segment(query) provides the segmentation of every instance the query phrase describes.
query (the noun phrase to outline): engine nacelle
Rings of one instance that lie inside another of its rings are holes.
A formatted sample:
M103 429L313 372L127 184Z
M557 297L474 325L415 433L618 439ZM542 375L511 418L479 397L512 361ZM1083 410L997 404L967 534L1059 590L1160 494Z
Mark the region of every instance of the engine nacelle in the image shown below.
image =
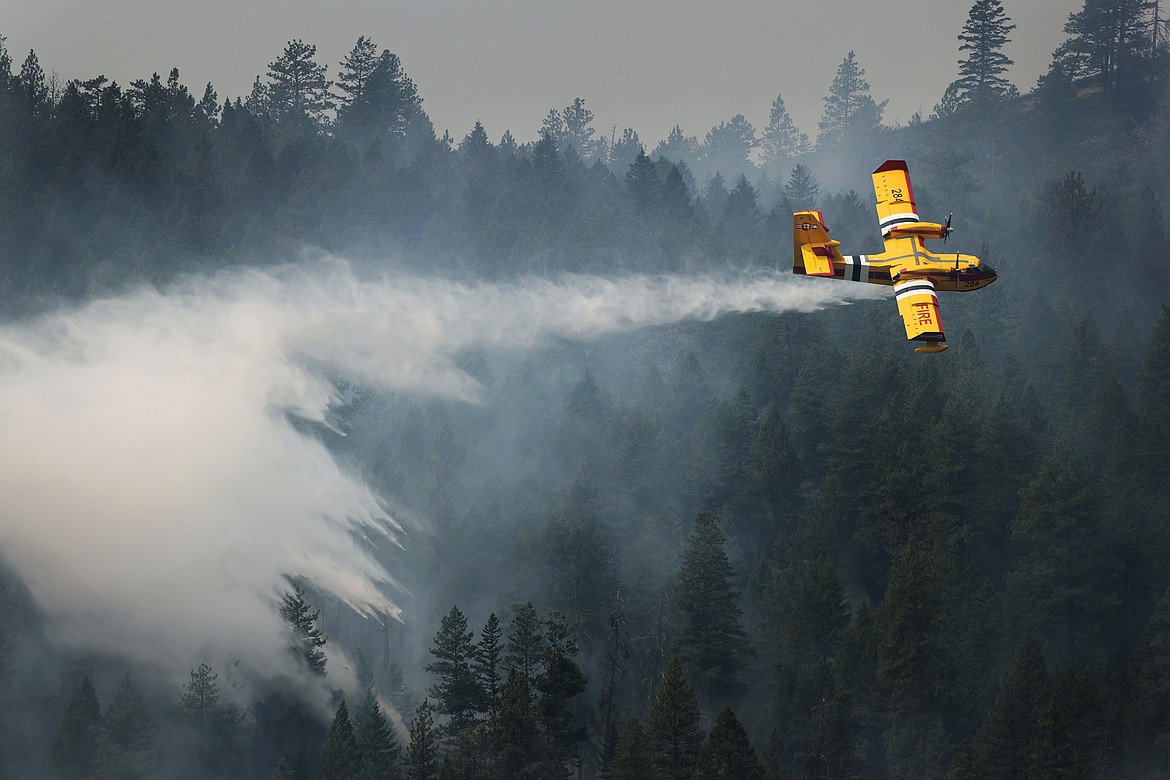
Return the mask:
M895 237L907 235L916 235L925 238L941 239L946 237L952 230L946 226L938 223L922 222L910 222L894 225L885 232L884 237Z

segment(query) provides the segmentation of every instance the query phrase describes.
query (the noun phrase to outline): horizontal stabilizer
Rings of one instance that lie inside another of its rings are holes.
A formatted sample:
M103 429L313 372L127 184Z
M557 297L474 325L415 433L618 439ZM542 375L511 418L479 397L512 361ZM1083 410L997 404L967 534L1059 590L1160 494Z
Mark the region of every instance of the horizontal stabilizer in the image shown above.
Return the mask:
M830 256L827 249L806 244L801 247L803 263L806 275L815 276L833 276L833 269Z

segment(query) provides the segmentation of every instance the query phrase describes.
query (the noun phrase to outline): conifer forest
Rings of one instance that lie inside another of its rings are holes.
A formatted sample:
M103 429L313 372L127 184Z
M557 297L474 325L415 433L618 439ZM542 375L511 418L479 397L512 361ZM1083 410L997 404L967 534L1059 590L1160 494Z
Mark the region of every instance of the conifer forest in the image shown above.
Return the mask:
M1088 0L1072 17L1051 19L1066 37L1036 84L1011 84L1012 2L976 0L955 38L955 78L929 111L895 124L866 79L865 62L843 41L818 127L798 128L785 107L783 74L766 128L737 115L707 130L676 126L664 140L594 126L587 99L570 94L535 127L437 132L408 62L363 35L339 64L322 61L309 36L290 41L241 97L185 83L177 69L119 85L99 75L65 79L0 36L0 756L0 778L391 780L1009 778L1170 778L1170 235L1170 27L1152 0ZM950 351L916 355L883 288L792 276L792 212L819 209L845 252L881 251L869 173L888 159L907 160L923 220L955 219L947 250L975 254L999 270L998 283L974 295L939 295ZM709 309L673 303L714 290L723 302ZM779 290L771 304L737 304L761 285ZM141 375L118 370L151 350Z

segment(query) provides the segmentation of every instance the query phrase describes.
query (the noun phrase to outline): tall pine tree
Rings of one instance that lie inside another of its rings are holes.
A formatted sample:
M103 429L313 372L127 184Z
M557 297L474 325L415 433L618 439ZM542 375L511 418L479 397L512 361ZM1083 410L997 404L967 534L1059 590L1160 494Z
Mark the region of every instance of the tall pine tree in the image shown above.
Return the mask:
M1055 63L1072 78L1092 78L1098 83L1105 113L1113 114L1120 110L1137 108L1142 99L1148 97L1145 93L1145 82L1154 64L1151 19L1156 0L1085 0L1083 9L1070 15L1065 28L1068 38L1054 55Z
M782 96L778 95L772 103L768 125L763 131L760 143L761 159L769 173L778 172L794 158L805 155L812 151L812 146L807 135L799 130L788 113Z
M687 539L674 589L675 604L678 615L678 656L704 694L705 705L711 706L724 697L733 697L743 688L737 673L747 662L749 653L745 633L740 622L739 594L734 585L735 575L725 551L725 537L715 514L702 512L696 516L693 533Z
M302 126L315 127L324 122L326 113L332 106L332 99L329 92L331 82L325 77L326 67L315 62L316 46L304 43L300 38L288 42L280 58L269 64L267 94L268 108L275 119L291 126Z
M375 704L368 714L362 726L357 745L360 759L360 770L357 776L359 780L401 780L402 776L398 766L400 751L391 725L383 713L379 705Z
M319 770L319 780L351 780L356 777L361 767L361 758L356 737L345 700L342 698L321 751Z
M74 687L65 705L60 723L53 741L50 766L55 776L69 780L88 777L93 768L97 754L101 722L100 704L94 687L89 677L85 675Z
M410 738L404 768L407 780L437 780L439 764L439 750L429 701L424 699L416 710L415 717L410 726Z
M763 769L747 734L742 724L729 706L725 706L719 714L711 731L702 745L697 760L695 777L701 780L763 780Z
M870 85L864 78L865 72L857 62L855 53L851 50L841 63L830 87L829 93L824 99L824 112L818 126L817 147L830 147L846 141L859 139L873 133L880 126L884 109L888 101L877 104L870 95Z
M678 658L671 658L648 713L645 733L650 755L658 777L668 780L690 780L693 776L702 738L699 728L699 711L696 691L686 683Z
M443 618L430 652L436 660L425 667L426 671L436 675L438 680L428 691L435 698L437 711L449 717L447 723L440 729L443 733L454 736L474 722L476 713L481 707L483 695L474 667L476 655L472 632L468 630L467 619L456 605Z
M1003 9L1001 0L976 0L969 12L968 20L958 38L961 43L959 52L967 52L966 57L959 61L959 78L948 89L953 89L953 97L957 107L967 103L984 108L1019 92L1003 75L1014 62L1001 51L1010 40L1009 33L1015 28Z
M325 646L326 640L319 626L319 610L312 611L299 585L294 584L293 592L284 594L280 614L292 629L292 635L290 648L311 672L319 676L325 676L326 656L320 648Z

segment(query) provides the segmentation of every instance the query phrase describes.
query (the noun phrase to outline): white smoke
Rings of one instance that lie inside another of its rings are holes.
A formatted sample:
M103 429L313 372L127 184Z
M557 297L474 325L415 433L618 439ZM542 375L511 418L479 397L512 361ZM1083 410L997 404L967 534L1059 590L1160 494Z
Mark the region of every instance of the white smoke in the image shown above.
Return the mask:
M322 422L337 393L326 375L392 391L476 401L481 388L454 361L467 348L520 351L538 346L551 337L586 339L621 330L685 319L709 319L731 311L809 311L854 297L872 297L874 288L761 275L730 280L662 277L533 279L511 284L467 284L410 276L360 282L343 262L329 261L309 267L227 273L160 291L147 289L0 328L0 555L25 581L60 641L70 647L117 653L180 672L205 659L234 658L246 672L289 673L275 603L289 575L301 575L363 612L396 614L391 577L354 540L354 532L395 537L401 530L368 488L340 467L322 443L291 425L289 415Z

